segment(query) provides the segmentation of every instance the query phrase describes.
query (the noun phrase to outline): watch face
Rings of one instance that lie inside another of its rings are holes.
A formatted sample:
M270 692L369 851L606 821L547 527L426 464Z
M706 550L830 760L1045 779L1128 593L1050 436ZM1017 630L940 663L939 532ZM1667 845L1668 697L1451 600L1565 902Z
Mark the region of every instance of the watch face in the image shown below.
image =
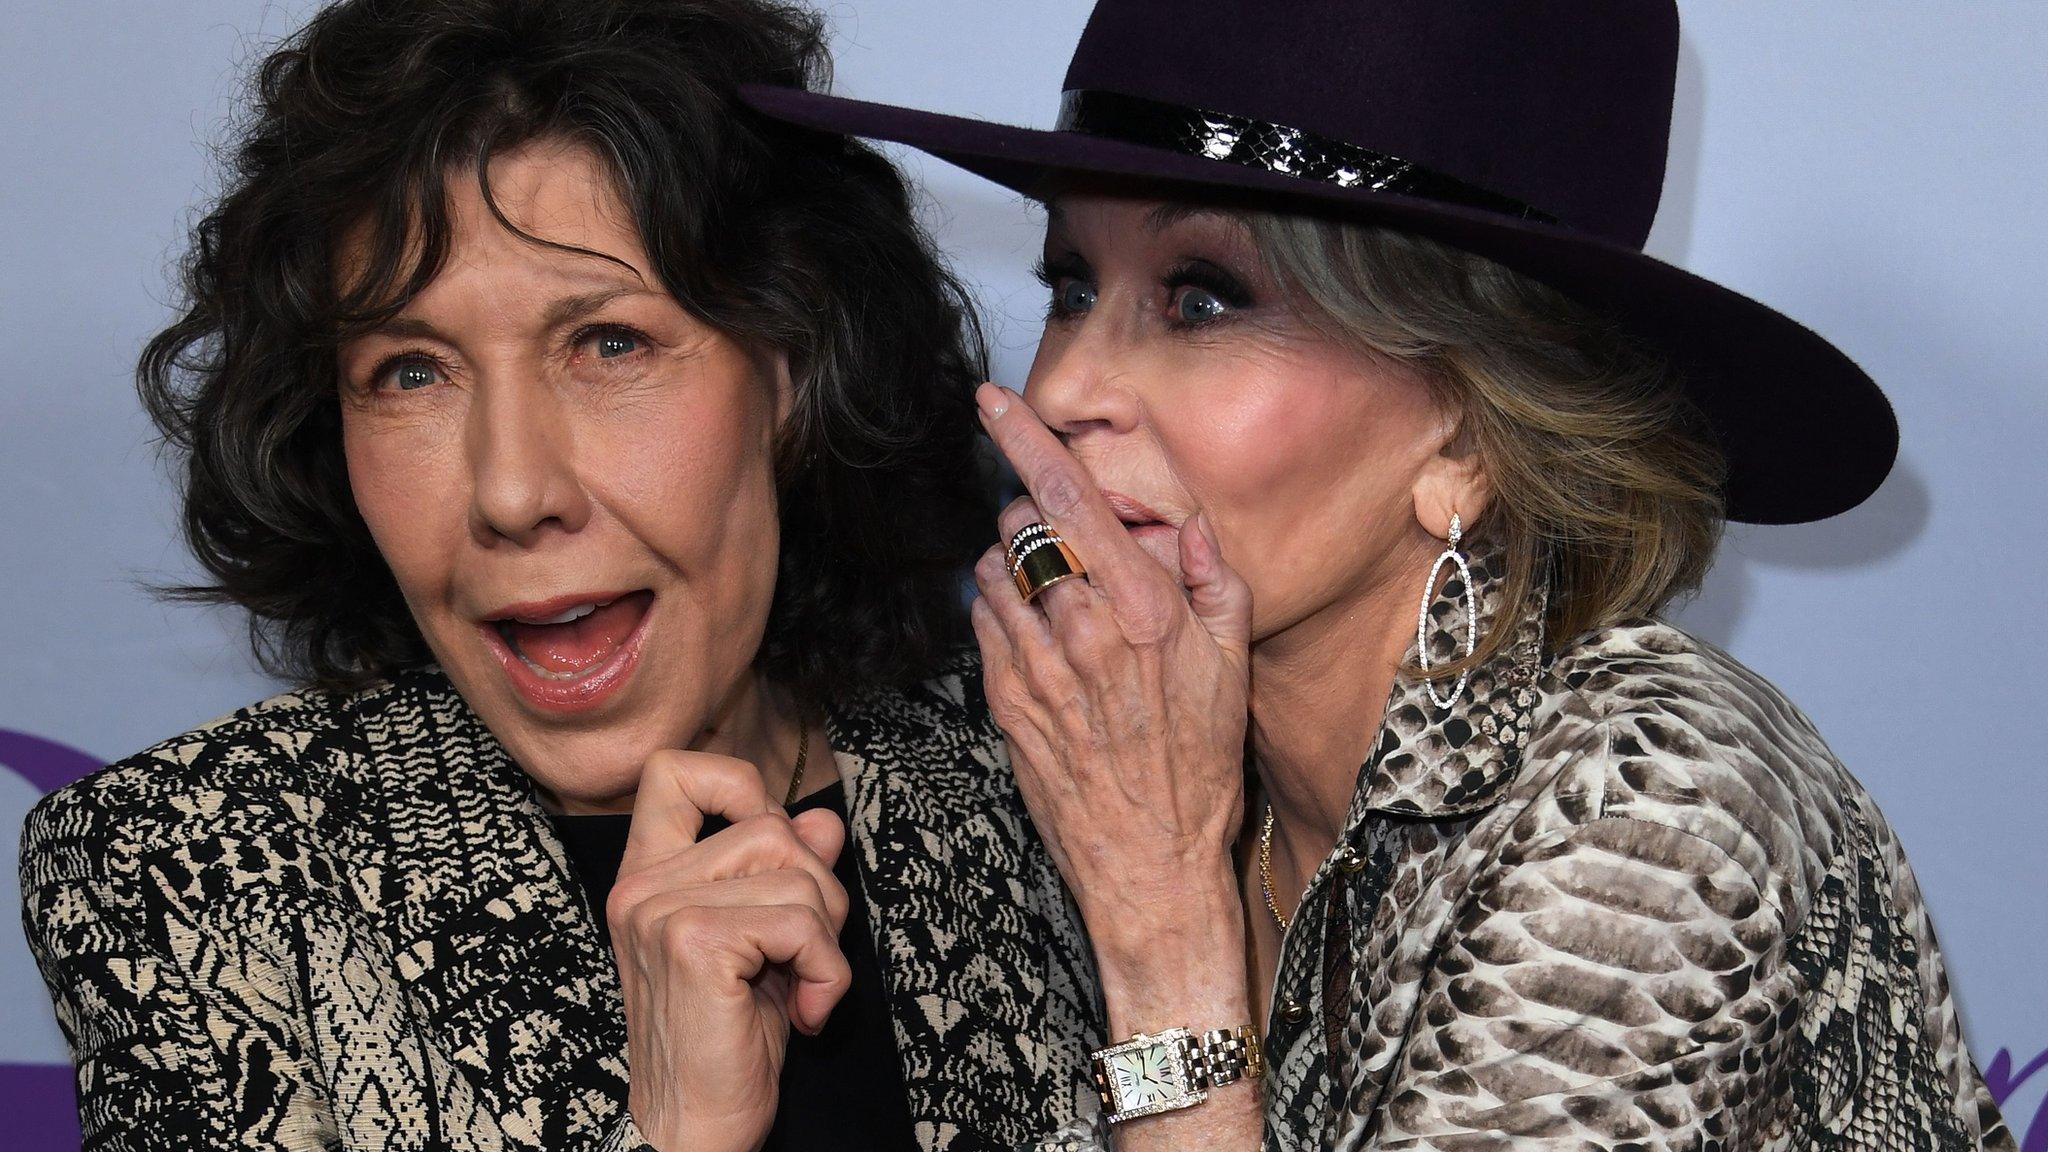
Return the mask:
M1109 1056L1105 1061L1111 1082L1117 1093L1119 1111L1128 1111L1179 1100L1186 1095L1181 1073L1166 1044L1155 1043Z

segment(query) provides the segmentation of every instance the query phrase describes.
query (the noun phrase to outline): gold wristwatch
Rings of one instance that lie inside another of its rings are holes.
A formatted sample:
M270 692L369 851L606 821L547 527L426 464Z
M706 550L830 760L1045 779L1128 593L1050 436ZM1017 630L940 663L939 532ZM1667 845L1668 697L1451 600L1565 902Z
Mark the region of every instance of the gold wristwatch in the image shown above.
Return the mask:
M1216 1029L1197 1035L1183 1027L1152 1034L1140 1034L1118 1044L1095 1051L1091 1058L1092 1077L1103 1104L1105 1122L1110 1124L1192 1106L1205 1100L1210 1089L1248 1078L1255 1086L1264 1074L1258 1035L1250 1024L1234 1029Z

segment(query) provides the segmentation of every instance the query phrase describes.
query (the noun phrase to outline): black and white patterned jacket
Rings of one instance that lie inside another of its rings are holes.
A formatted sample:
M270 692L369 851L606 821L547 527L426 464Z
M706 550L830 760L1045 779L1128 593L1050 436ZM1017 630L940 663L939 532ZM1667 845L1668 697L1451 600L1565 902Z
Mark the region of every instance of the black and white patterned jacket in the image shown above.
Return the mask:
M1268 1025L1265 1147L1272 1152L1908 1152L2015 1148L1968 1052L1921 896L1892 830L1807 720L1770 685L1725 654L1660 621L1617 627L1579 638L1544 659L1540 610L1520 621L1508 650L1478 670L1450 709L1435 708L1417 680L1397 679L1338 844L1316 872L1284 940ZM1431 608L1431 659L1448 663L1464 634L1463 584L1453 579ZM1502 580L1483 558L1473 566L1482 630L1489 625ZM1043 1145L1077 1151L1103 1142L1086 1117Z
M24 925L75 1057L86 1149L596 1149L643 1147L626 1114L625 1034L616 970L531 785L440 672L425 669L352 695L304 692L279 696L124 760L42 800L24 826L21 872ZM1010 1148L1082 1113L1085 1052L1098 1045L1092 968L1062 887L1019 802L971 660L911 692L881 693L828 717L894 1022L917 1144L926 1152Z

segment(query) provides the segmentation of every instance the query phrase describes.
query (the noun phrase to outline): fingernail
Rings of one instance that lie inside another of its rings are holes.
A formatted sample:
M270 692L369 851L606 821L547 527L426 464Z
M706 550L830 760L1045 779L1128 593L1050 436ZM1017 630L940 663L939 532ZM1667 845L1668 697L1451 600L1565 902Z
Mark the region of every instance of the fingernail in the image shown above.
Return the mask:
M1198 529L1202 542L1203 563L1206 571L1213 572L1220 562L1220 545L1212 524L1205 511L1197 512Z
M983 419L995 419L1001 417L1008 409L1010 399L1014 394L991 383L984 383L977 390L976 397Z

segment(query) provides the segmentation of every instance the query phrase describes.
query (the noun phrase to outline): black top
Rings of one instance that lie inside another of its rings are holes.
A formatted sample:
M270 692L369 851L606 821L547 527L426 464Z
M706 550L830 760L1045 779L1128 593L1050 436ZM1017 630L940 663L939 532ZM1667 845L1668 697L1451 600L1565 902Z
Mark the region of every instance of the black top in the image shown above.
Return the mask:
M914 1143L896 1043L851 843L835 862L834 873L849 895L849 911L839 941L852 970L852 985L816 1038L792 1029L781 1079L779 1111L764 1148L771 1151L910 1148ZM596 916L600 933L609 947L609 929L602 912L622 858L631 817L627 815L554 815L553 820ZM791 805L790 813L824 807L846 819L844 786L837 782ZM727 825L721 818L708 817L702 835L710 836Z

